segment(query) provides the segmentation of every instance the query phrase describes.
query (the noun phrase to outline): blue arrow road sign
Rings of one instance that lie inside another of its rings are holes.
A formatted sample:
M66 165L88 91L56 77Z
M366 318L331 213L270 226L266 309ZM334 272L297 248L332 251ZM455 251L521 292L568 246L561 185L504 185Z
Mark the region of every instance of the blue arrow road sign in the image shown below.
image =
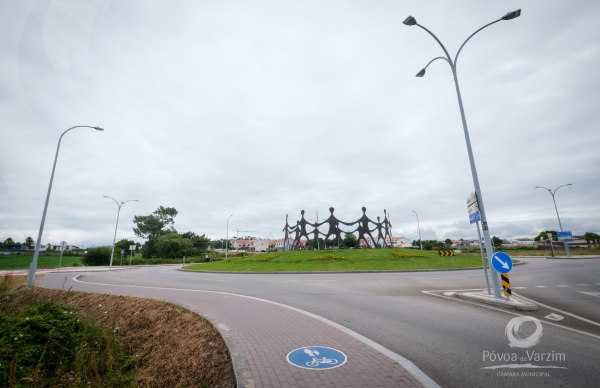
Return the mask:
M513 262L509 255L503 252L496 252L492 257L492 263L491 263L493 267L498 273L505 274L511 271L513 266Z
M293 365L305 369L317 369L319 370L336 368L344 364L347 360L346 355L340 351L332 348L317 346L310 346L296 349L287 354L287 361Z

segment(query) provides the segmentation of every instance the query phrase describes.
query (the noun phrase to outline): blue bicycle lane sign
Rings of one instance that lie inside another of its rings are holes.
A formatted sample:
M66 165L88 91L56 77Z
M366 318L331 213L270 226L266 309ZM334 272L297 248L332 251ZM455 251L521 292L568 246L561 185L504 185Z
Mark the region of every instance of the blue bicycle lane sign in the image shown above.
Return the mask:
M286 358L289 363L299 368L315 370L322 370L335 368L343 365L347 360L347 356L342 352L333 348L318 346L309 346L307 347L297 348L288 353Z

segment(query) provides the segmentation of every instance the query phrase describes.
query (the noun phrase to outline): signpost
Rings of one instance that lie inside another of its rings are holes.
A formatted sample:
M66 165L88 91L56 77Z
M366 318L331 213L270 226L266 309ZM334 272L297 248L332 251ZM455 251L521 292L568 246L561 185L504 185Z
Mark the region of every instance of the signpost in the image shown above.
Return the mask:
M129 246L130 254L130 259L129 266L131 266L132 254L133 250L136 250L136 245L131 245Z
M557 237L559 241L564 243L565 249L566 252L568 257L570 258L570 253L568 247L568 242L573 242L574 240L573 236L571 231L561 231L557 232Z
M60 271L61 263L64 250L66 243L65 241L62 241L60 247L61 252L60 256L58 270L58 274Z
M501 280L504 290L504 295L507 297L511 296L512 294L511 288L509 280L508 273L512 270L513 264L512 260L509 255L503 252L496 252L492 257L492 266L497 272L501 274Z
M491 295L490 287L489 282L488 275L484 255L483 246L479 224L479 221L481 221L481 216L476 192L474 192L467 198L467 202L470 224L475 223L477 228L479 241L480 250L482 259L482 263L486 280L487 287L488 291L488 295Z
M513 266L513 262L509 255L503 252L496 252L492 257L492 263L491 263L493 267L498 273L505 274L511 271Z

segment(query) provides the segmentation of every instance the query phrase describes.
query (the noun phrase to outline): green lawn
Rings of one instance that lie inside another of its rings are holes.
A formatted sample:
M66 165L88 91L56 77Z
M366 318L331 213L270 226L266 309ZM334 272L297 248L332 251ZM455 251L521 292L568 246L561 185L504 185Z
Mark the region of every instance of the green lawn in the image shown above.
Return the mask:
M16 255L0 255L0 269L28 269L34 256ZM58 266L60 256L39 256L37 268L54 268ZM76 263L81 266L81 256L63 256L62 260L61 267L68 267L72 266Z
M420 269L437 269L442 268L442 259L436 252L420 251L408 249L358 249L356 250L313 251L278 252L234 258L227 261L221 261L185 266L187 270L210 271L268 272L287 271L343 271L366 270L397 270ZM481 266L481 257L464 255L456 255L454 259L454 266L457 268ZM330 260L313 260L313 258L328 254L332 254L344 257L344 259ZM425 257L396 258L391 252L422 255ZM452 268L452 257L443 257L444 268ZM275 255L271 260L265 261L255 260Z

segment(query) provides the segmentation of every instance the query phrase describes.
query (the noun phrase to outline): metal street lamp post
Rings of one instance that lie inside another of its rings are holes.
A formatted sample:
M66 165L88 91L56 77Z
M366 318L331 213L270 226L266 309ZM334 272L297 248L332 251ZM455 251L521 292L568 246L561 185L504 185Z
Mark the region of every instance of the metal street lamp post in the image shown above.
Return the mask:
M46 199L41 222L32 262L29 269L28 276L28 280L27 287L30 288L32 287L34 282L35 272L37 268L37 264L41 242L47 211L56 165L61 142L63 136L69 131L75 128L91 128L99 131L103 131L104 129L99 127L85 126L75 126L70 128L63 132L59 139L49 185Z
M413 211L415 214L417 218L418 225L419 237L420 248L421 252L423 250L422 246L422 242L420 228L419 220L418 215L416 212L417 211Z
M226 245L226 256L225 260L229 259L228 258L228 223L231 216L234 216L232 215L231 214L228 218L227 223L227 231L225 243Z
M541 188L546 190L551 194L554 204L561 232L563 231L562 225L558 211L555 199L555 194L558 189L565 186L569 186L573 184L568 184L562 185L558 187L553 191L552 190L545 187L539 186L534 187L537 188ZM568 246L568 242L564 240L564 244L566 252L568 258L570 258L570 252ZM550 237L550 244L552 244L552 237Z
M134 201L136 202L140 202L137 200L129 200L124 202L120 202L120 203L115 199L111 197L105 196L102 197L107 198L114 200L116 203L118 207L118 211L114 235L112 248L109 268L112 268L113 259L114 253L114 249L116 240L116 236L119 218L121 208L125 203Z
M404 24L410 26L416 25L424 30L428 33L436 40L443 50L446 56L444 57L437 57L430 61L422 70L417 73L416 77L424 77L426 69L431 63L438 59L446 60L452 70L458 101L464 132L473 180L474 185L479 204L482 226L489 262L491 263L493 254L492 245L483 201L473 155L467 124L457 77L456 65L458 56L466 43L477 33L483 29L491 25L504 20L510 20L520 16L521 9L508 13L499 19L492 22L480 28L468 37L460 47L453 61L444 45L441 42L433 33L423 26L417 23L416 19L411 16L404 20ZM498 275L494 268L490 266L492 277L495 298L502 298L501 293Z

